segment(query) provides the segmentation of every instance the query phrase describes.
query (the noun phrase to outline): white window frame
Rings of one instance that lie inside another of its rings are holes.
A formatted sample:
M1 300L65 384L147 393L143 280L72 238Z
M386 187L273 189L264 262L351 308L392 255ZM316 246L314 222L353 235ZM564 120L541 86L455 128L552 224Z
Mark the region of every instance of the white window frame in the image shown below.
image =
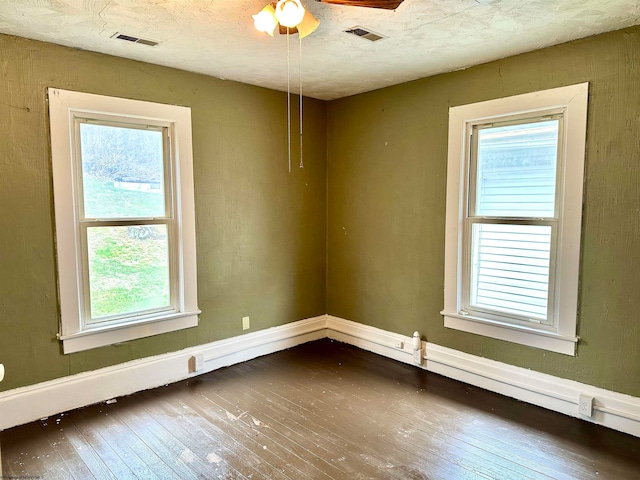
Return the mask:
M170 105L49 88L48 93L50 121L59 295L61 317L59 337L65 354L192 327L198 326L197 285L193 164L190 108ZM110 322L87 323L86 300L88 296L84 262L86 258L79 219L81 187L78 180L79 164L77 124L78 119L117 121L134 125L146 125L165 128L169 135L169 165L172 189L167 195L172 199L170 237L172 264L171 287L174 299L171 309L118 318Z
M446 208L444 308L442 312L445 327L575 356L579 271L583 183L587 117L588 83L568 86L454 107L449 109L449 131ZM470 275L465 260L464 225L466 221L469 183L471 133L473 126L549 115L562 113L563 125L559 140L564 157L560 160L560 171L556 182L561 182L557 230L555 271L550 272L555 287L549 296L554 322L550 325L525 324L517 319L513 321L475 312L471 314L464 310L463 279Z

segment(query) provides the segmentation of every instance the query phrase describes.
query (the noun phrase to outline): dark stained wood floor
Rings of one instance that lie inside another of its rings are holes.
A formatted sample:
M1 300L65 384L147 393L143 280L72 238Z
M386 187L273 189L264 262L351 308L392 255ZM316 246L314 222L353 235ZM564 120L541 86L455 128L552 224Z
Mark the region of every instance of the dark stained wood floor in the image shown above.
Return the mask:
M199 479L368 479L623 479L640 478L640 439L555 413L470 386L336 342L321 340L168 386L117 399L117 403L95 405L2 432L3 478L86 479Z

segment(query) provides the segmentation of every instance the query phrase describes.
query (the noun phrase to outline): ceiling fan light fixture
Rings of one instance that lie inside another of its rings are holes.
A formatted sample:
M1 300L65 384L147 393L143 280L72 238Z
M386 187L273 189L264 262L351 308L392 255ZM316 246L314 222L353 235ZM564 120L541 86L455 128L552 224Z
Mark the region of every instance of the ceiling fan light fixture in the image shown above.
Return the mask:
M298 93L299 99L300 168L303 168L303 100L301 67L302 63L302 39L316 30L320 22L302 6L301 0L279 0L265 6L259 13L253 16L255 28L260 31L273 35L273 31L278 25L280 33L286 35L287 55L287 124L288 168L291 173L291 126L290 51L290 36L298 32L299 46L299 62L298 81L299 89Z
M257 30L261 32L265 32L272 36L273 36L273 32L278 23L275 13L274 7L270 4L268 4L257 14L251 16L254 20L254 25Z
M302 21L297 25L297 29L299 34L299 38L301 39L314 32L318 28L320 21L315 18L311 13L306 10L305 11Z
M278 0L275 10L275 16L280 24L286 27L295 27L302 22L306 10L304 8L299 0Z

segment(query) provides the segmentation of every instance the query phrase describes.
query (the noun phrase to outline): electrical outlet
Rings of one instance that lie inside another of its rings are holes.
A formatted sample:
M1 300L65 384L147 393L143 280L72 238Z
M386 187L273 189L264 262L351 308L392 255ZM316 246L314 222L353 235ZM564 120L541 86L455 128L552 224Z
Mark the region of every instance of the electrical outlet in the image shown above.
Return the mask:
M204 368L205 361L203 353L199 353L191 357L190 362L191 372L195 372L203 370Z
M583 394L579 394L579 413L584 416L592 417L593 413L593 403L594 397Z
M243 330L248 330L250 327L250 317L248 316L242 318L242 326Z

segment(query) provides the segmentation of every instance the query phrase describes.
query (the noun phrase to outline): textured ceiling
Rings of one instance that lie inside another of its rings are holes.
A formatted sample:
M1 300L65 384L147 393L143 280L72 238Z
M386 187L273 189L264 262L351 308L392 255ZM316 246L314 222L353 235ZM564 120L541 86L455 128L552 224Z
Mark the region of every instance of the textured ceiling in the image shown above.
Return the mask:
M363 92L443 72L464 68L496 59L640 23L640 0L405 0L396 11L380 10L317 3L313 0L303 0L304 5L321 21L320 28L302 41L303 93L308 96L328 100ZM258 12L269 0L0 0L0 32L168 66L279 90L287 89L286 36L261 34L253 28L251 14ZM389 38L373 42L342 32L358 24ZM291 57L292 91L297 91L299 44L297 36L291 36ZM159 41L159 46L151 47L110 38L117 32Z

